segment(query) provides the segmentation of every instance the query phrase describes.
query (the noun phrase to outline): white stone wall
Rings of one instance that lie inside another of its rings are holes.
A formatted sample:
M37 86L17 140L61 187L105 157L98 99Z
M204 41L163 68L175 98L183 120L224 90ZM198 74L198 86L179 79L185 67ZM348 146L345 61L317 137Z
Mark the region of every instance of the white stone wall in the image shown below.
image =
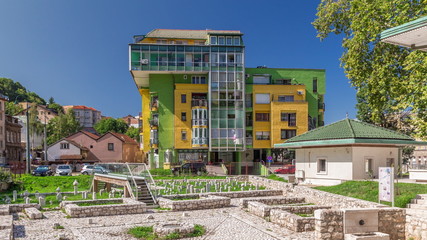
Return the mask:
M147 208L145 203L126 198L122 199L112 199L94 200L72 201L67 202L67 201L62 202L61 205L65 210L65 211L70 217L74 217L78 218L83 217L106 216L113 215L138 214L146 212ZM113 202L120 202L120 200L124 204L99 205L89 206L79 206L75 204L77 203L92 202L96 203Z
M373 174L377 179L379 174L378 167L387 167L387 158L393 158L395 165L397 164L398 154L398 148L382 147L353 147L353 179L359 180L362 179L369 179L369 175L365 171L365 158L372 157L373 159Z

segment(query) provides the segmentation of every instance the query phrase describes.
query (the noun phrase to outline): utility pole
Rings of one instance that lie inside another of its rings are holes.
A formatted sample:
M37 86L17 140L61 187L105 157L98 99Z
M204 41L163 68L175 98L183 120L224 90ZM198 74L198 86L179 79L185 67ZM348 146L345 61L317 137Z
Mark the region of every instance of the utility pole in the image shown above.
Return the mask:
M30 124L29 120L29 116L28 101L26 104L26 122L27 120L26 129L26 143L27 141L26 148L26 173L29 174L31 173L31 165L30 152L30 148L29 125Z
M47 136L46 121L46 110L44 113L44 161L45 161L49 160L47 158Z

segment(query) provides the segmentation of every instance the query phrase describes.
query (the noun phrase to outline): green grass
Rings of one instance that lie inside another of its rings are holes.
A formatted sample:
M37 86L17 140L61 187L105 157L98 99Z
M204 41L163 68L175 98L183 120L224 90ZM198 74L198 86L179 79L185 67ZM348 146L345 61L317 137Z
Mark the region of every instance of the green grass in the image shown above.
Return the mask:
M172 171L169 169L152 169L150 170L149 170L151 175L154 176L173 176Z
M196 185L196 181L191 181L192 179L188 180L190 181L184 182L175 182L175 185L171 192L168 192L168 196L170 194L186 194L186 189L187 185L193 185L194 189L206 189L206 182L200 182L199 185ZM244 187L239 186L244 182L236 182L239 183L231 187L231 191L244 191L255 190L256 186L252 185L242 186ZM169 181L158 180L155 184L160 187L164 187L167 189L172 189L171 182ZM215 186L211 184L210 188L210 192L216 192L215 190ZM165 189L161 189L160 191L160 195L167 195ZM229 184L223 189L223 192L228 192L228 188ZM263 186L259 186L259 190L263 190L266 188ZM179 187L185 187L181 189Z
M20 177L16 178L12 187L5 193L7 194L11 194L13 190L17 190L19 194L26 190L31 193L37 191L41 193L55 192L59 186L62 192L72 192L74 189L73 183L75 179L79 182L78 189L79 191L88 190L91 184L92 177L87 175L69 176L48 176L42 177L38 176L34 176L27 174Z
M60 225L56 225L58 226L54 226L54 229L58 230L59 229L64 229L64 226Z
M153 209L158 210L165 210L163 211L171 210L171 208L167 208L157 207Z
M134 227L128 230L128 234L132 235L133 237L145 240L166 240L175 239L188 238L201 236L205 234L206 233L206 229L201 225L196 224L194 227L194 231L190 234L182 235L178 233L172 233L168 235L163 238L158 237L154 232L153 227L145 227L141 226L137 227Z
M274 174L270 174L267 178L267 179L279 181L284 182L289 182L283 178L278 176Z
M334 186L330 186L314 187L316 189L337 194L356 198L374 202L378 202L378 182L374 181L348 181L338 185ZM422 184L404 183L395 184L395 189L396 193L395 198L395 206L398 207L405 208L406 204L410 203L411 199L415 198L417 194L427 194L427 185ZM380 202L383 204L391 206L391 203L387 202ZM397 194L399 190L399 194Z
M314 214L308 214L300 213L296 213L296 215L303 217L314 217Z

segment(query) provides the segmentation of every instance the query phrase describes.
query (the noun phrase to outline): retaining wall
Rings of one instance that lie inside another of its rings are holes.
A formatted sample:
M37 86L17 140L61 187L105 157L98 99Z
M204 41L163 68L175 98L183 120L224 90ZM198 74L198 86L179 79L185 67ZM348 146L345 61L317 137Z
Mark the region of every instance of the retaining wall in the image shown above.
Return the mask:
M231 199L227 197L216 196L210 195L203 195L202 197L200 193L200 198L198 199L183 200L175 201L168 198L172 197L167 198L163 197L158 198L158 203L161 208L168 208L174 211L183 211L192 210L209 209L216 208L229 207L231 203ZM182 200L184 193L183 195L179 195ZM193 193L189 195L194 195Z
M270 212L270 221L285 227L293 231L298 232L309 231L313 231L315 228L315 218L313 217L302 217L286 211L279 209L272 209Z
M75 218L86 217L103 216L114 215L137 214L146 212L146 204L129 198L122 199L112 199L94 200L72 201L64 201L60 204L65 210L66 213L71 217L77 217ZM95 203L122 202L123 204L100 205L88 206L78 206L77 203L88 203L86 202Z

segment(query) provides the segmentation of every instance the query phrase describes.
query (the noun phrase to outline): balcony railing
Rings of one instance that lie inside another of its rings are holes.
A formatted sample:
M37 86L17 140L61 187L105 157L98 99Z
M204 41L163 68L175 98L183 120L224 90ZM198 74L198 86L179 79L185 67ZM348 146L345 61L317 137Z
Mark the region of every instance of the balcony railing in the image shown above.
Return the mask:
M193 138L192 141L192 145L207 145L208 143L208 138Z
M319 102L318 105L319 110L321 110L325 111L325 103Z
M304 100L296 100L290 101L275 99L273 99L273 102L278 102L293 103L305 103L308 101Z
M150 139L150 143L151 145L156 144L160 143L159 142L159 140L157 139Z
M253 143L253 138L251 137L246 137L246 145L252 145Z
M192 107L208 107L208 101L205 99L193 99L192 102Z
M253 127L253 120L252 119L250 120L246 120L246 127Z
M158 119L153 119L149 121L149 122L151 126L158 126Z
M192 119L192 125L195 126L207 126L208 122L208 120L206 119Z

